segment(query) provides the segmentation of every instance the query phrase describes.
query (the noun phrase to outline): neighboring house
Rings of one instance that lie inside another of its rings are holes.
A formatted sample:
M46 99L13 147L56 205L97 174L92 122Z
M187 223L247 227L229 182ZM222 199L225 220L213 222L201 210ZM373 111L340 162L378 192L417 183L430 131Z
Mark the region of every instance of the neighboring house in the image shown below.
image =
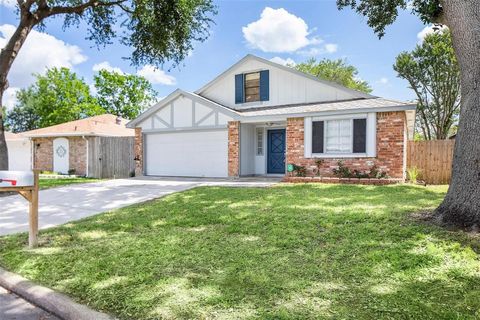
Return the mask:
M57 172L63 174L69 173L78 175L97 176L89 172L97 161L102 161L108 165L113 165L113 161L96 155L102 153L95 150L95 156L92 150L94 147L98 147L97 138L102 137L134 137L134 130L126 128L127 120L109 114L105 114L75 121L65 123L22 133L22 135L31 139L33 147L33 167L40 170ZM133 163L133 146L131 159ZM129 156L124 154L125 158Z
M32 162L31 143L28 138L27 138L21 134L16 134L8 132L5 132L5 136L8 150L9 170L14 171L28 171L32 169Z
M353 169L368 171L374 164L392 178L404 179L407 135L412 137L415 114L415 105L377 97L350 89L297 71L290 68L252 55L248 55L198 90L192 93L178 89L126 125L136 130L136 142L137 174L160 176L232 177L258 175L285 175L288 163L306 167L308 175L313 175L319 159L323 159L320 172L324 176L330 176L340 160Z

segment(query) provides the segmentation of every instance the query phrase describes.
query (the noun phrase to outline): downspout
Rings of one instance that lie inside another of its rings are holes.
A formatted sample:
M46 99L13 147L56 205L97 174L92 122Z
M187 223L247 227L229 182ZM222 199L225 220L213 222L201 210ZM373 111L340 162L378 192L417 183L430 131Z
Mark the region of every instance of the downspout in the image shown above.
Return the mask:
M82 136L82 139L86 141L86 177L89 177L89 142L87 138L84 137L86 136Z
M30 153L30 158L31 170L35 169L35 162L34 164L35 156L35 146L32 138L31 137L27 138L29 139L31 152Z

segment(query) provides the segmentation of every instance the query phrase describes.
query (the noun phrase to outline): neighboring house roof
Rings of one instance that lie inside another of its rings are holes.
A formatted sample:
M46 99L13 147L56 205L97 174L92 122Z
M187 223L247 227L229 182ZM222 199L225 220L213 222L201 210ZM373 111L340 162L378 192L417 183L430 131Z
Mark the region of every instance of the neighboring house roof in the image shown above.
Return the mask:
M256 60L264 63L284 70L291 73L296 74L301 76L321 83L344 91L348 92L354 96L360 98L374 98L375 96L359 91L351 89L331 81L324 80L309 74L302 72L290 67L280 64L274 62L251 54L247 54L246 56L234 64L211 81L209 82L201 88L195 91L196 94L201 95L208 88L221 79L231 71L241 64L248 60Z
M178 97L182 95L190 98L194 100L217 109L226 114L236 118L240 115L240 113L232 109L217 103L211 100L194 93L188 92L180 89L176 89L176 90L163 99L140 115L140 116L126 124L127 128L133 128L144 120L150 116L154 114L162 108L170 103Z
M22 134L18 134L9 132L5 132L5 137L6 141L19 141L27 139Z
M317 114L323 114L330 113L334 114L358 112L381 112L407 110L415 110L417 104L406 104L406 103L393 100L381 98L375 98L365 99L361 98L359 99L355 99L339 101L335 101L315 103L275 106L246 109L240 112L242 116L249 117L255 117L281 115L286 115L290 116L294 115Z
M27 137L44 137L67 136L135 136L134 130L125 127L128 120L121 118L118 119L120 123L117 123L117 116L109 114L105 114L84 119L69 122L48 127L30 131L24 132L21 134Z

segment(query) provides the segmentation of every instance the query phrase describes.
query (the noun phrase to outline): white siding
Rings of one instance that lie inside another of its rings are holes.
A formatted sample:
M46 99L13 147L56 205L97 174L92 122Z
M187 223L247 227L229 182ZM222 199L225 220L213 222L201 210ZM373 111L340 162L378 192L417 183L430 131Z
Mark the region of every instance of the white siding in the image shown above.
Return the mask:
M144 131L154 131L156 130L171 131L184 128L186 129L190 128L215 127L225 127L233 118L228 115L224 114L218 109L199 102L185 96L179 96L137 125Z
M247 107L258 106L280 105L326 101L341 100L354 98L354 95L345 90L316 81L295 73L290 72L263 62L257 60L251 59L239 65L210 86L201 93L205 97L226 106L239 109ZM269 70L270 96L270 100L268 101L243 104L235 104L235 74L250 72L260 70Z
M254 125L248 124L241 124L240 133L240 175L251 175L255 174L255 163L254 159L255 151L255 130Z

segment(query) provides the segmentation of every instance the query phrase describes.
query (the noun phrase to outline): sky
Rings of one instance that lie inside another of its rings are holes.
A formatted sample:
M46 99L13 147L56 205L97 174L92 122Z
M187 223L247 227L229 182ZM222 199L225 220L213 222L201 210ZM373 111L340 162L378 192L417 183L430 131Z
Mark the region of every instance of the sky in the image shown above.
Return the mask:
M195 43L193 52L176 68L157 69L149 65L137 67L131 66L128 59L133 49L115 42L99 49L86 39L86 25L63 30L61 18L49 19L45 31L32 31L15 62L9 75L10 87L4 95L4 104L10 109L15 103L15 91L33 83L32 73L43 73L47 67L69 67L91 85L93 81L93 74L103 68L133 74L139 74L151 81L160 98L166 96L177 88L189 91L198 89L247 54L252 54L281 63L299 63L311 58L345 59L359 70L358 77L370 83L374 95L404 101L413 100L415 96L404 80L398 78L392 66L399 52L412 50L431 29L420 22L419 18L407 12L401 12L396 22L387 28L385 36L380 40L367 25L365 18L348 9L338 11L335 0L302 1L298 0L266 1L240 0L215 1L218 13L214 18L215 24L211 27L209 39L202 43ZM0 47L3 47L18 23L14 0L0 0Z

